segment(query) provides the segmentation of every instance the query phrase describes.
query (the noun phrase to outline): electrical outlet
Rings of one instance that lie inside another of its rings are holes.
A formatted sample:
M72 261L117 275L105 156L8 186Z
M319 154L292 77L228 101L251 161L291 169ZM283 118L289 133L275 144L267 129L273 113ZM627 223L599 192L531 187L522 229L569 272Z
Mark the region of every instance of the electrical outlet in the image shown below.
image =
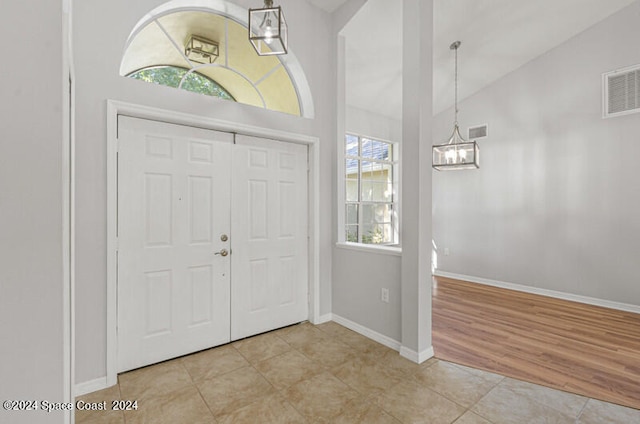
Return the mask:
M450 251L449 248L444 248L444 256L448 256L450 255Z
M389 303L389 289L387 288L382 288L381 291L381 301L385 303Z

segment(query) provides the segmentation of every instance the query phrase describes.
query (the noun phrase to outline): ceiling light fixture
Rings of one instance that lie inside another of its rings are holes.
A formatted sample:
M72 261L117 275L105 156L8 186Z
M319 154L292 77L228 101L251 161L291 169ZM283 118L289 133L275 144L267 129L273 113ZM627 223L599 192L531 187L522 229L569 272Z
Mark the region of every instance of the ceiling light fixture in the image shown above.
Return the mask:
M214 41L208 40L202 37L191 35L188 40L185 46L185 56L191 61L204 64L209 64L214 63L219 56L219 44Z
M479 168L479 148L477 142L473 141L469 142L463 139L459 132L458 121L458 49L462 43L459 40L450 45L450 49L455 51L455 116L453 132L447 143L433 146L432 153L433 168L437 170L452 170L475 169Z
M249 9L249 39L257 53L262 56L287 54L288 45L288 29L284 15L281 6L273 7L273 0L264 0L264 8L256 9Z

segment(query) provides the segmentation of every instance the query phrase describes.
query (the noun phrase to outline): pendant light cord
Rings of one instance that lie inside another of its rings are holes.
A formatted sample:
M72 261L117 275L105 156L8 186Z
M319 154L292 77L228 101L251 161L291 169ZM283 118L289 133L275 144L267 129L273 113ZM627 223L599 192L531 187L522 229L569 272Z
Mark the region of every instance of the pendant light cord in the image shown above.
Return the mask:
M455 97L454 101L455 107L455 118L454 123L456 127L458 124L458 111L459 113L457 99L458 101L458 48L461 42L457 42L452 45L455 51Z

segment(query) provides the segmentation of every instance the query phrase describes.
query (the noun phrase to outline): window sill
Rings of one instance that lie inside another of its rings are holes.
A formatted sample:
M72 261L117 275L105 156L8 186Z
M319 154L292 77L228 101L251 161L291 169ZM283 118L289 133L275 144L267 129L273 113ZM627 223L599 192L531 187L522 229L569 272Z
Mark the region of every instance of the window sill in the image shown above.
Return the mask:
M369 245L357 243L345 242L338 242L335 246L341 249L351 250L363 252L367 252L386 255L397 256L402 256L402 248L393 246Z

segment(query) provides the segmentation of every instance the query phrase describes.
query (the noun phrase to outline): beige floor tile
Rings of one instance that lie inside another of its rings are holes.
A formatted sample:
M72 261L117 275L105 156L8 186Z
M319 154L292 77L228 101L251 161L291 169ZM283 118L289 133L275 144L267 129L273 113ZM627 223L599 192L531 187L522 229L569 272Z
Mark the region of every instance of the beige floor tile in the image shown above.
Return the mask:
M522 423L533 424L573 424L575 419L556 410L548 406L541 404L524 394L513 391L501 383L471 408L472 411L493 423L498 424L518 424Z
M385 366L394 370L401 372L409 377L414 375L421 370L438 361L433 358L431 363L431 359L422 364L417 364L403 357L396 351L390 349L378 358L378 361ZM428 365L425 363L430 362Z
M354 349L342 342L336 339L327 339L319 342L305 345L299 349L304 355L313 360L328 368L333 368L355 358L356 352Z
M437 358L433 357L420 364L420 367L423 369L427 368L439 362L439 361Z
M337 336L338 339L353 348L357 350L360 354L364 354L371 359L375 360L379 359L392 350L381 344L353 331L349 330L349 332Z
M286 333L281 335L281 336L288 344L297 349L303 348L307 345L315 343L330 338L330 336L326 333L318 329L314 326L301 324L301 325L296 326Z
M572 418L577 418L587 402L588 398L581 396L537 385L508 378L506 378L500 384L512 391L523 396L554 409Z
M307 321L304 321L299 323L287 326L273 331L273 333L274 333L281 337L286 334L297 329L304 328L315 328L316 326Z
M590 399L587 403L577 423L584 424L623 424L640 423L640 410L624 407L609 403L603 402L598 400Z
M297 351L293 350L258 363L254 367L278 390L283 390L298 382L308 379L322 372L324 367Z
M262 398L228 415L219 417L218 423L223 424L302 424L308 421L300 414L279 394L274 394Z
M249 362L253 364L270 358L291 350L291 346L278 336L276 332L270 332L235 342L232 346L236 348Z
M456 420L454 424L492 424L491 422L470 411L466 413L461 417L457 420Z
M492 389L496 384L470 373L447 362L439 361L439 362L427 368L421 370L414 375L416 379L420 384L425 386L466 408L471 407Z
M283 392L286 398L296 410L312 421L316 421L321 419L330 420L345 412L350 401L359 397L359 394L334 376L328 372L324 372L310 379L299 383L289 388Z
M506 378L501 375L486 371L469 367L462 365L453 363L451 364L455 366L487 381L495 384L499 383Z
M332 373L343 382L365 396L375 395L396 385L406 378L402 372L386 367L379 363L363 357L358 357L331 370Z
M105 409L100 411L82 410L75 409L75 419L77 424L119 424L124 423L124 414L120 411L114 411L111 407L111 401L120 400L121 398L119 386L116 385L109 388L91 393L77 398L76 403L81 401L86 405L103 403Z
M75 424L125 424L125 420L124 415L122 411L117 411L110 413L104 413L104 411L93 411L90 413L79 416L76 410L76 415Z
M88 403L107 402L108 411L76 411L76 423L81 424L130 424L142 423L217 424L216 418L225 423L339 423L396 424L400 423L459 424L623 424L640 423L640 411L611 404L511 379L492 373L442 361L432 358L419 366L401 357L398 353L333 322L315 326L307 322L179 359L121 374L117 386L77 398ZM111 411L110 401L119 400L138 400L138 411ZM465 413L465 406L474 405Z
M400 424L400 421L388 414L376 405L360 398L352 401L347 405L344 412L328 421L322 419L317 421L318 423L345 424Z
M276 391L270 383L257 371L252 367L245 367L217 377L196 383L199 390L210 409L216 418L221 416L230 414L258 400L262 397L276 393Z
M406 380L391 389L379 395L375 398L376 403L384 410L404 423L423 424L449 424L453 422L465 412L464 408L412 380Z
M315 327L321 330L332 336L336 337L342 334L347 334L352 333L352 331L341 325L335 322L332 321L318 325Z
M163 395L193 384L192 379L180 359L163 363L132 371L119 375L120 392L123 400L140 400L146 397Z
M138 410L125 411L126 424L144 424L148 423L159 424L214 424L215 421L211 412L203 400L195 386L189 386L170 393L155 397L147 398L138 402Z
M181 361L194 381L200 381L206 379L215 377L235 370L250 365L248 361L233 347L228 345L221 347L215 348L184 357Z

